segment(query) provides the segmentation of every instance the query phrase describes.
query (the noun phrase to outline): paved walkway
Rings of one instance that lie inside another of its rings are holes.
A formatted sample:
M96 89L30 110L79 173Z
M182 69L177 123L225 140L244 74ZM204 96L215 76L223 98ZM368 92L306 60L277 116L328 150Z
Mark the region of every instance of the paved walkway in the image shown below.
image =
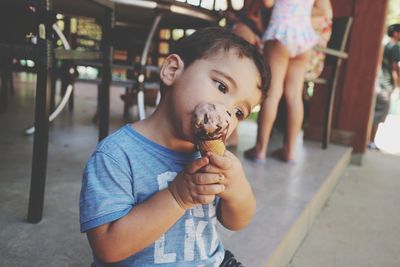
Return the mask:
M400 267L400 157L381 153L376 151L370 151L365 156L362 167L350 165L347 169L333 194L313 226L312 230L298 250L289 267L381 267Z

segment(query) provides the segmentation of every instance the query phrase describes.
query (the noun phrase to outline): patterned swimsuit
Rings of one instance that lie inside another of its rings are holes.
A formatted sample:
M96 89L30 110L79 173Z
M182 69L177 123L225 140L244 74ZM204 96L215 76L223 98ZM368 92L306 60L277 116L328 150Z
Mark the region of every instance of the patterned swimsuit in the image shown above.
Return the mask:
M311 11L313 6L314 0L277 0L274 6L269 26L263 35L263 41L274 40L278 40L289 50L290 56L294 57L308 50L317 43L317 36L311 24Z

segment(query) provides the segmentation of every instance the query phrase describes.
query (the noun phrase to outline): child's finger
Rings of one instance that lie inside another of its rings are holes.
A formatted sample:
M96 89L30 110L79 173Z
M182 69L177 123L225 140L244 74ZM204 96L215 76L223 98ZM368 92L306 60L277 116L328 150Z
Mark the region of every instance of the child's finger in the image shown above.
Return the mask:
M194 174L199 170L205 166L209 163L209 159L207 157L203 157L199 159L197 159L195 160L186 166L186 171L190 174Z
M213 194L211 195L198 195L195 197L194 198L195 202L199 204L208 204L214 201L215 197L215 195Z
M223 182L224 178L225 179L223 175L218 173L202 173L200 172L193 175L193 182L198 185L203 185L219 183Z
M219 174L220 173L224 171L224 170L212 164L209 164L205 166L206 167L201 168L200 172L205 173Z
M217 175L218 178L215 177L211 178L215 181L216 178L219 181L214 182L213 183L223 184L221 185L226 185L228 184L228 180L223 173L224 173L224 170L215 166L216 165L209 164L202 168L201 167L201 172L200 172L195 175L201 175L205 174L210 175ZM196 184L206 184L204 183L199 183L193 182ZM210 184L212 184L212 182L210 181L209 185ZM202 179L205 179L205 177L202 177Z
M209 159L209 162L217 167L222 169L223 170L227 170L231 168L232 164L232 159L228 156L220 156L216 154L211 152L207 152L207 155ZM228 153L224 154L227 155L227 154Z
M202 195L215 195L220 193L224 191L225 190L225 186L221 184L210 184L206 185L200 185L196 186L195 190L197 194Z

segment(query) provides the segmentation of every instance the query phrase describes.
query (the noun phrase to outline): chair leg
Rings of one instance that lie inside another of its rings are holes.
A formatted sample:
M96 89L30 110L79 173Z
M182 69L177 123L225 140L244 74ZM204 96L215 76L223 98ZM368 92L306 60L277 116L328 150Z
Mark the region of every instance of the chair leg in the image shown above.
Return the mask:
M52 113L55 109L56 103L55 105L56 93L56 86L57 78L56 76L57 72L55 67L52 70L51 84L50 97L50 113ZM55 65L53 62L53 66L55 66Z
M73 111L74 107L74 91L72 91L71 94L69 101L68 105L69 104L68 108L69 106L69 111Z
M15 90L13 82L13 74L12 69L10 69L8 82L9 92L10 90L10 95L13 96L15 95ZM12 61L9 63L11 64L10 67L12 67Z
M331 124L330 126L331 116L330 107L328 107L326 111L325 110L323 129L322 146L323 149L327 149L329 142L330 135L331 131Z
M338 82L339 74L341 67L342 59L338 59L336 67L334 73L330 88L332 88L331 89L328 95L328 102L326 106L325 114L324 115L323 136L322 147L323 149L327 149L330 140L332 123L333 108L336 90Z
M110 90L112 74L111 73L111 67L113 56L113 49L111 41L111 36L114 20L114 13L111 11L106 14L102 22L103 37L101 45L102 55L102 80L100 85L100 89L98 93L98 104L99 138L99 142L103 139L108 135L109 129L110 100Z
M123 114L123 119L125 120L129 120L129 113L130 107L128 101L124 100L123 103L124 101ZM125 90L125 96L128 96L130 92L131 91L129 87L126 87Z
M5 71L6 66L3 66L0 71L1 73L0 95L0 113L5 112L7 108L8 100L8 88L7 83L8 85L6 70Z
M330 88L331 89L328 94L327 104L325 109L324 116L323 127L322 146L323 149L327 149L329 144L331 132L332 117L333 107L334 101L335 89L332 85Z
M94 124L98 124L99 116L99 108L101 89L101 85L100 83L97 87L97 104L96 111L92 119L92 121Z

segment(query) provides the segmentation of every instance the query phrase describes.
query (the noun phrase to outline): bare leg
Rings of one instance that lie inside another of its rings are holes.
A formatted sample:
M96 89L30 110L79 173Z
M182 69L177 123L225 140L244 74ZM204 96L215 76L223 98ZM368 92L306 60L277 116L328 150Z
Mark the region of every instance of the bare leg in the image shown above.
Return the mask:
M375 138L379 123L373 123L371 130L370 138L370 142L373 143L374 143Z
M301 129L304 115L304 109L303 105L302 92L304 85L304 79L306 63L309 61L310 52L307 52L290 59L286 76L285 81L284 89L284 93L287 105L287 117L288 115L287 124L287 129L284 147L284 153L285 151L284 159L288 161L292 161L295 157L296 141L299 133Z
M269 140L271 132L277 113L278 105L283 93L283 85L289 61L289 54L287 49L278 41L268 41L265 45L264 51L267 61L270 65L272 74L270 87L267 94L267 97L261 105L261 109L258 115L258 127L256 143L254 147L245 152L245 157L252 159L256 159L260 160L265 159Z

